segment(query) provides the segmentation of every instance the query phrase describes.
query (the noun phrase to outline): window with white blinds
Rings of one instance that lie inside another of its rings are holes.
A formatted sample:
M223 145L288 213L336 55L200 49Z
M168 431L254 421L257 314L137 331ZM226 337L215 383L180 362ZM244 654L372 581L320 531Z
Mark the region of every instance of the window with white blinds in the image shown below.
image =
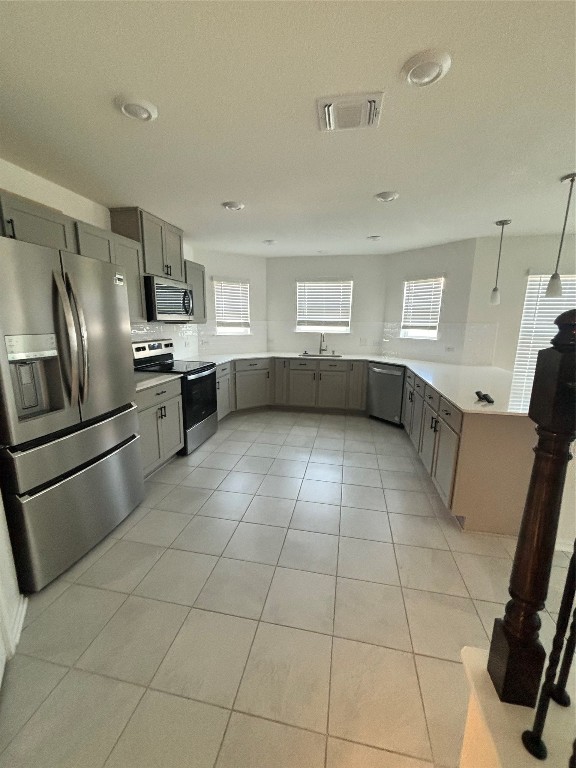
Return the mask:
M250 305L249 282L235 281L214 280L216 327L216 335L250 334Z
M529 275L514 366L509 407L515 410L528 411L538 352L542 349L549 347L551 339L556 335L558 329L554 322L558 315L576 306L576 275L561 275L562 298L546 298L545 294L550 275Z
M297 282L297 309L296 330L302 332L350 333L352 295L353 281L310 281L308 282Z
M403 309L400 335L402 338L437 339L444 282L443 277L429 279L405 281L404 288Z

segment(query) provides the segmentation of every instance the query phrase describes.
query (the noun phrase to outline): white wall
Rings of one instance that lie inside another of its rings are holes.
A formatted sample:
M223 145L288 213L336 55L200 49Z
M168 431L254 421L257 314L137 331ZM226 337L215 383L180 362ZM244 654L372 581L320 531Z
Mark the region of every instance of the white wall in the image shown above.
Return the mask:
M492 353L492 345L488 342L476 348L473 354L466 354L466 335L479 330L467 326L469 295L474 266L475 240L465 240L396 254L385 257L386 292L385 297L385 340L383 346L384 354L450 363L487 364ZM400 339L403 299L403 283L407 280L430 278L444 276L445 280L438 336L437 340Z
M508 237L505 231L503 245L499 281L501 304L493 307L489 301L491 291L494 285L497 261L499 238L479 238L476 242L476 248L468 314L468 323L475 325L487 325L496 330L492 364L509 370L513 369L523 307L528 274L551 274L557 257L560 236ZM576 273L575 235L566 235L560 266L560 273Z
M267 300L266 259L262 257L219 253L192 248L190 244L185 242L185 257L206 266L206 287L207 323L197 326L198 331L199 353L204 359L211 354L262 352L267 350ZM230 335L216 335L215 308L213 278L219 279L246 280L250 283L250 308L251 330L249 335L236 336Z
M71 217L106 229L110 229L110 221L109 210L105 207L37 175L4 160L0 158L0 188L56 209Z
M350 279L354 280L351 325L351 334L326 334L329 351L346 354L360 351L364 353L380 353L383 332L385 283L387 256L330 256L316 255L308 257L276 257L267 259L268 321L268 351L287 352L318 351L319 333L296 333L296 284L298 280L315 279Z

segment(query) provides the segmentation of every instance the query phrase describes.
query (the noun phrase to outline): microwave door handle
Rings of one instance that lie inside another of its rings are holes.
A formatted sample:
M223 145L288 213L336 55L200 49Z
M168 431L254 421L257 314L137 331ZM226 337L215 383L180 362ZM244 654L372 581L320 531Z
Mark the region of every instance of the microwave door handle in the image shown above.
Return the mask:
M190 319L190 317L194 315L193 293L191 289L188 289L187 292L189 296L190 310L188 314Z
M68 347L71 363L70 401L77 404L79 395L79 379L78 356L78 340L72 310L62 277L58 273L54 272L54 279L63 311L66 325Z
M84 313L81 305L78 300L72 279L68 273L66 273L66 278L70 295L77 315L80 328L82 355L82 362L83 368L81 384L81 402L86 403L89 393L89 365L88 334Z
M189 320L192 312L192 299L191 292L185 289L182 293L182 306L183 310L187 315Z

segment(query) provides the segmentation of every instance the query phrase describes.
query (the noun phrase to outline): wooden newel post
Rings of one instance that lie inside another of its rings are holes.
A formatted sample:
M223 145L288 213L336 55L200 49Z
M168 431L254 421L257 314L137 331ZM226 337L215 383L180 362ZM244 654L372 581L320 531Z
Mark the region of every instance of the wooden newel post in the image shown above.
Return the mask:
M538 612L544 608L547 595L567 465L572 457L568 450L576 434L576 309L561 314L555 322L559 329L550 348L539 351L528 416L537 424L538 442L513 565L509 589L511 599L506 606L504 619L495 619L488 660L488 671L501 701L532 707L536 704L546 654L539 640L540 619Z

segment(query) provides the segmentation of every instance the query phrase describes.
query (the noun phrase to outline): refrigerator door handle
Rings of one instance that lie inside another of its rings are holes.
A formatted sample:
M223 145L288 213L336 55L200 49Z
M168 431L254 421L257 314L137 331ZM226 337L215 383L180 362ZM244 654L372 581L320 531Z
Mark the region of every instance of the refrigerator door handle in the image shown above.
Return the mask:
M78 300L72 279L69 273L66 273L66 279L70 296L74 305L78 319L80 329L82 353L82 365L83 369L81 383L81 402L86 403L89 393L89 364L88 333L84 313L81 305Z
M63 311L66 325L68 346L71 362L70 400L72 404L77 403L79 395L79 379L78 356L78 340L72 310L62 277L58 273L54 272L54 279Z

